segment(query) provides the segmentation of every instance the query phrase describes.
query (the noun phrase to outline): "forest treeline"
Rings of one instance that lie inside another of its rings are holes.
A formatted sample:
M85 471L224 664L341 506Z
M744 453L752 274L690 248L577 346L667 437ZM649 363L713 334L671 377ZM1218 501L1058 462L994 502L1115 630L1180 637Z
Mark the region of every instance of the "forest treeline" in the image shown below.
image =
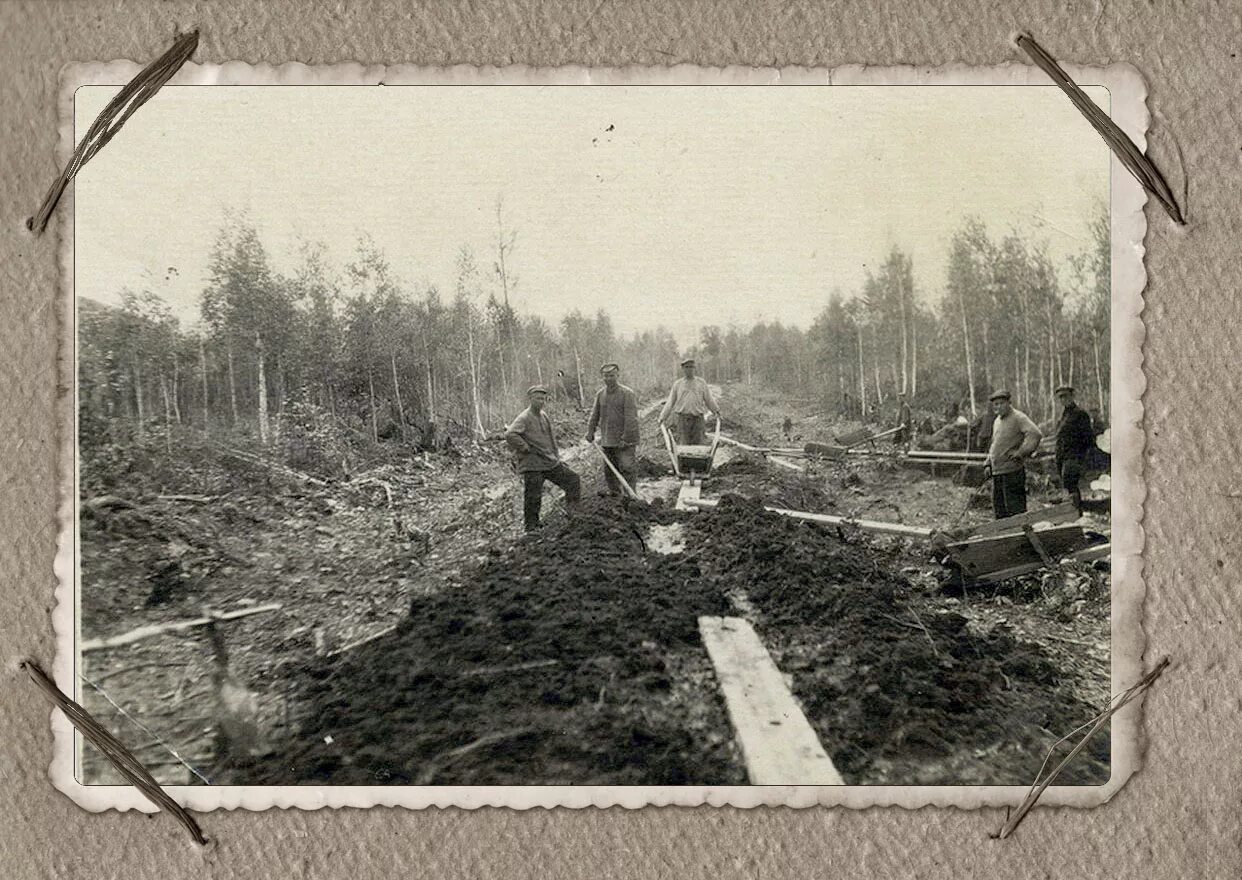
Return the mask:
M897 392L909 393L916 409L966 413L981 411L991 390L1009 387L1018 406L1040 420L1053 415L1052 390L1066 381L1078 386L1082 403L1108 419L1110 259L1108 214L1101 208L1091 220L1091 244L1064 266L1054 266L1044 247L1013 234L996 238L979 221L967 221L951 239L941 295L935 305L914 284L911 258L895 247L852 297L836 289L807 330L765 320L750 326L707 326L689 352L664 328L622 336L606 312L569 312L556 325L513 309L515 233L505 229L499 210L496 243L485 257L460 247L451 290L401 280L382 252L365 237L346 266L333 266L322 246L304 246L296 272L277 273L254 225L232 219L220 230L211 255L197 323L184 328L154 290L121 290L119 307L81 299L78 304L79 432L83 444L188 426L204 431L247 430L266 443L289 420L340 425L374 441L397 440L422 448L493 434L521 408L527 385L539 381L570 406L589 405L603 361L621 362L624 381L647 395L666 391L682 355L694 354L708 380L755 382L853 416L893 407Z

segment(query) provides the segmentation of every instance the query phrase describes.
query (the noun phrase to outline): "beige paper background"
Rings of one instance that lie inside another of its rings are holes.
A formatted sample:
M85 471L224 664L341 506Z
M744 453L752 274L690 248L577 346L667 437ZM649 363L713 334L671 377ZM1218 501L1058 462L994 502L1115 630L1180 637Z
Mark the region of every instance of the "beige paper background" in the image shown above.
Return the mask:
M1081 876L1226 877L1242 871L1242 754L1237 564L1235 461L1236 237L1239 197L1239 11L1231 4L1100 3L1074 11L1057 2L815 3L497 3L414 5L399 2L310 5L269 1L260 3L37 3L0 5L0 93L3 97L0 257L0 411L0 644L5 660L0 686L0 873L13 877L437 876L711 877L840 874L871 876L1040 877ZM1006 38L1027 27L1061 60L1090 64L1129 61L1146 77L1153 120L1148 147L1178 192L1189 176L1188 229L1178 230L1149 205L1147 317L1147 625L1149 658L1169 654L1175 663L1147 701L1147 764L1109 805L1092 811L1037 810L1009 842L987 839L1003 820L1002 811L894 810L371 811L212 813L203 818L215 846L200 851L168 816L84 812L53 790L46 775L52 747L46 705L15 664L25 654L51 666L55 547L56 236L31 237L22 227L56 172L58 72L68 62L105 57L150 58L167 47L174 27L203 29L198 60L400 63L655 64L677 63L830 66L852 63L995 64L1020 58Z

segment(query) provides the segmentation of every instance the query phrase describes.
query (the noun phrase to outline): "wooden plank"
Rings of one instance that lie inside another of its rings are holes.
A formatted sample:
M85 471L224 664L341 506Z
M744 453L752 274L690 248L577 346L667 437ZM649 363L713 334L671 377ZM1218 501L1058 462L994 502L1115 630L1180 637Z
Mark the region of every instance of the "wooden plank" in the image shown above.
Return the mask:
M944 451L913 449L907 453L907 457L912 458L935 458L958 459L965 459L982 462L988 458L987 453L973 453L962 451Z
M1031 525L1025 525L1022 531L1030 544L1040 557L1045 566L1051 567L1056 564Z
M205 616L198 618L140 627L118 636L84 641L80 647L82 653L110 648L119 647L159 635L225 621L229 621L249 616L277 610L283 606L279 603L269 604L242 609L211 617Z
M741 618L699 617L698 623L701 636L712 662L745 763L750 783L756 785L841 785L845 784L758 636L749 623Z
M926 528L893 523L855 519L846 517L797 511L769 506L764 506L766 511L798 519L830 525L841 525L855 527L863 531L915 538L930 538L934 530ZM717 499L699 499L689 502L692 506L704 508L715 508L719 503Z
M984 583L995 583L1035 571L1045 567L1042 562L1025 564L987 573L975 579ZM1108 557L1111 553L1111 544L1103 544L1090 547L1068 554L1064 559L1088 562Z
M686 479L682 481L675 507L678 510L693 510L697 508L701 493L701 484L696 481Z
M948 544L946 550L965 575L982 580L986 574L1023 566L1043 567L1044 561L1025 534L1020 531L1016 533L980 538ZM1035 533L1049 558L1056 559L1083 548L1087 540L1084 530L1078 525L1065 525L1039 530Z
M963 538L992 536L1019 530L1026 526L1043 522L1052 523L1068 522L1079 518L1076 508L1072 500L1060 504L1002 519L992 521L958 532Z

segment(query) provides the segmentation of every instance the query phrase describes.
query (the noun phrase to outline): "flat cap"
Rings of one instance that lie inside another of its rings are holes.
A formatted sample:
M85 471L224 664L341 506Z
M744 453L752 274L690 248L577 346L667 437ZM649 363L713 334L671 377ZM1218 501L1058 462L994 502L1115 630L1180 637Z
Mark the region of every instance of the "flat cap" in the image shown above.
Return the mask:
M529 387L527 391L528 396L535 393L539 393L548 394L548 389L543 385L537 384Z
M1055 389L1054 395L1058 395L1062 393L1074 393L1075 389L1072 385L1065 384L1060 386Z
M601 366L600 371L602 373L612 371L619 371L620 368L618 364L609 362L611 363L606 363Z
M695 358L687 358L682 360L680 364L682 366L695 366Z
M1002 389L993 392L989 397L989 401L1001 399L1007 400L1011 400L1011 393L1007 390Z

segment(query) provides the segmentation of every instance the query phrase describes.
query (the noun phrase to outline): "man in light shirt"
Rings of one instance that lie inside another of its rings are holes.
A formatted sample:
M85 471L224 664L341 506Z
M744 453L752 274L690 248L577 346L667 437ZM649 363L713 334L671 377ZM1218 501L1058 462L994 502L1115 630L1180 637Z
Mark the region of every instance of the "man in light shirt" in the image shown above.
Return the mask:
M995 518L1001 519L1027 512L1025 461L1036 451L1042 438L1040 430L1028 416L1012 406L1010 392L998 389L989 398L995 419L992 428L991 444L986 464L992 476L993 501Z
M711 411L719 421L720 412L707 381L695 375L695 360L688 358L681 363L683 376L675 381L660 415L660 424L666 424L672 414L677 416L677 434L679 443L683 445L705 445L705 415Z

